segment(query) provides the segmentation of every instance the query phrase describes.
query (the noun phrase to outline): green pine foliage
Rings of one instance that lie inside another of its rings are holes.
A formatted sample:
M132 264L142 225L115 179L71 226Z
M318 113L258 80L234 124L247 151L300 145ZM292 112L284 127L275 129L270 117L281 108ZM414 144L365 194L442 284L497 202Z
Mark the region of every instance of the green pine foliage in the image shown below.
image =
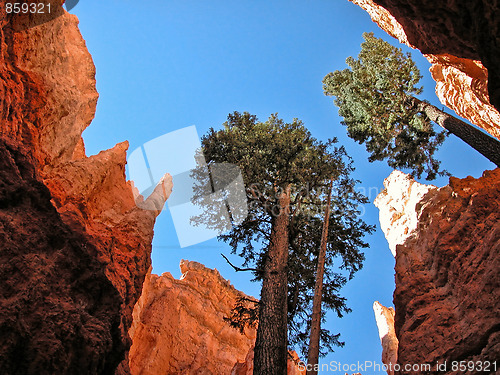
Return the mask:
M334 196L332 202L324 294L323 298L325 310L332 309L340 316L349 311L345 298L340 296L340 289L362 266L364 256L361 250L369 245L362 240L365 234L372 232L373 227L361 220L359 205L367 202L366 198L354 189L359 181L352 179L351 174L354 170L351 160L343 147L337 147L335 138L324 143L315 139L298 118L287 124L274 113L266 122L260 122L253 114L233 112L221 130L211 129L202 139L202 151L209 166L215 163L229 163L237 165L242 171L246 191L249 214L243 222L218 238L231 246L232 252L242 257L244 267L253 267L256 281L262 279L267 250L270 244L273 219L278 213L280 191L291 185L288 276L288 312L289 341L292 346L304 348L307 344L318 254L327 192L330 179L334 178ZM241 329L243 325L251 325L258 315L256 305L249 301L239 301L230 317L231 325ZM193 220L197 223L208 226L217 221L218 211L214 208L221 203L208 202L203 199L206 187L201 183L194 202L204 208L204 213ZM324 349L331 350L333 346L340 345L339 335L322 330L322 342ZM200 171L198 178L204 176Z
M335 97L334 102L339 107L339 115L343 117L342 124L346 125L349 137L360 143L364 143L369 154L369 161L386 160L392 168L409 169L414 176L419 177L425 172L428 180L434 179L438 175L444 175L448 172L440 171L440 163L434 157L435 152L445 139L445 132L436 132L431 120L417 110L411 100L412 96L420 94L423 88L417 85L422 77L410 54L406 53L381 39L374 37L373 33L364 33L360 52L357 59L350 57L345 60L349 68L330 73L323 79L323 88L326 95Z

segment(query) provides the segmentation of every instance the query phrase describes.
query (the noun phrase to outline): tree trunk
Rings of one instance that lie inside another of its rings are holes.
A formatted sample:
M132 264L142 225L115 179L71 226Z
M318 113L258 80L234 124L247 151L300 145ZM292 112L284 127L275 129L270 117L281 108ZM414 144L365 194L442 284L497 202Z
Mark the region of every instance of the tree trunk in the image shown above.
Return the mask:
M316 275L311 322L310 338L308 352L308 368L307 375L317 375L318 372L315 368L319 361L320 338L321 326L321 316L322 298L323 282L328 235L329 219L331 200L331 196L333 180L330 181L330 182L326 207L319 250Z
M265 260L259 312L259 319L256 342L254 352L254 375L287 375L287 302L288 284L287 269L289 238L289 221L290 187L289 185L278 200L279 212L272 218L271 238L266 260Z
M431 120L461 139L492 162L498 167L500 167L500 141L484 133L475 127L464 122L442 111L436 107L430 104L413 97L409 98L413 105L418 109L418 111L424 114Z

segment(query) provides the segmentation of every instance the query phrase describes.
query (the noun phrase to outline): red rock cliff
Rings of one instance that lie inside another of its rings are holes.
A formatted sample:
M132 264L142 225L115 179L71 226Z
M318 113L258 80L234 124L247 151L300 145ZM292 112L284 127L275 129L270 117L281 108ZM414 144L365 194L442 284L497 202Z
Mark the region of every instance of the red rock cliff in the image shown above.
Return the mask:
M143 293L134 310L134 322L130 332L133 342L129 357L131 373L135 375L180 374L229 374L237 361L243 362L256 337L256 329L247 329L243 335L222 319L230 314L231 310L238 297L248 297L238 291L226 280L222 278L217 270L208 269L197 262L181 261L182 278L178 280L173 278L170 273L165 273L161 276L150 274L145 281Z
M452 109L458 114L500 139L500 71L499 26L500 9L491 2L480 0L461 2L457 1L385 0L350 0L367 11L375 22L390 35L411 47L419 49L432 65L430 71L436 83L436 93L442 103Z
M396 289L394 293L395 317L395 331L399 344L397 358L398 364L441 363L447 360L449 374L476 374L480 371L451 371L451 361L494 361L500 358L500 278L498 272L500 266L500 168L493 171L486 171L480 179L469 177L464 179L450 178L450 184L442 188L430 187L414 182L410 191L407 183L396 183L403 180L401 172L394 172L384 183L386 189L377 197L376 204L381 209L381 226L405 226L405 213L413 212L419 225L408 227L404 235L387 237L396 253ZM421 199L411 199L412 190L425 192ZM404 203L399 206L392 205L393 201ZM384 227L385 234L391 232ZM404 180L412 180L407 175ZM420 372L400 372L411 374Z
M223 318L230 316L231 310L239 297L252 298L237 290L215 270L209 269L199 263L182 260L180 266L183 276L178 280L173 278L169 272L160 276L152 274L147 277L144 286L143 293L134 310L134 322L130 331L133 342L129 358L132 375L180 374L218 374L251 375L253 371L253 347L256 336L256 328L246 328L244 335L230 326ZM299 360L296 354L292 353L294 360L289 360L288 375L304 375L297 367Z
M93 156L86 158L81 134L93 119L98 96L95 87L95 68L77 26L77 18L59 9L61 16L32 28L19 27L2 5L0 12L0 147L1 159L0 200L0 292L2 305L0 311L0 366L2 373L51 374L110 374L125 357L130 341L127 334L132 322L132 310L140 295L143 282L149 266L154 221L171 189L171 179L165 178L151 198L155 202L158 211L144 211L135 207L132 191L125 179L125 169L127 142ZM127 360L118 371L127 373Z

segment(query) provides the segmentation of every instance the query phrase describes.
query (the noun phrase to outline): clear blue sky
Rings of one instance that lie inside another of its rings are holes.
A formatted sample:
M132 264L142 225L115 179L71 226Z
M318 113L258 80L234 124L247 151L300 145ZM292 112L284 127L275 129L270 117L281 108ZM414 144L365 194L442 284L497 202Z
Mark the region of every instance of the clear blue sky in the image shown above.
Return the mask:
M100 96L95 120L84 133L88 156L124 140L130 141L130 151L161 135L194 124L201 136L210 127L219 128L231 111L247 111L264 120L272 113L278 112L279 116L289 121L296 117L302 120L315 137L323 140L336 136L355 160L356 176L372 202L391 170L385 163L368 163L364 146L356 144L347 137L331 99L323 95L321 81L328 72L345 67L345 57L358 55L363 31L370 31L394 44L399 43L378 28L364 11L346 0L215 1L183 0L136 2L128 0L84 0L71 11L80 18L80 28L97 68L97 86ZM342 291L354 312L341 319L330 316L325 326L334 332L340 332L346 345L325 357L322 362L336 361L351 363L368 360L380 362L381 349L372 308L373 301L378 300L386 306L391 306L394 287L394 260L383 235L379 229L369 238L370 248L366 250L366 265ZM157 220L153 245L153 271L157 273L170 272L176 277L181 276L178 267L180 259L194 260L217 269L239 289L258 298L260 285L250 282L251 274L235 274L220 256L220 251L229 254L228 246L215 240L180 249L169 211L165 210ZM483 171L494 166L461 141L450 137L438 155L447 169L457 177L480 176ZM425 98L442 107L434 93L434 84L428 72L429 64L417 50L412 53L424 76ZM371 203L366 205L364 219L369 223L378 225L378 211ZM441 187L447 183L447 179L439 179L433 183ZM235 264L242 261L236 257L231 256Z

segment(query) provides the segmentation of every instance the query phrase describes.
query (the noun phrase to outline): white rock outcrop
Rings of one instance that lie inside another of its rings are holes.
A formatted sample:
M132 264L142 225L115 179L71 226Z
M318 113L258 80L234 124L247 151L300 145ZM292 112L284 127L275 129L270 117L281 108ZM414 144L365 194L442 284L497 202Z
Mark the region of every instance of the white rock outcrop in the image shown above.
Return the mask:
M374 301L373 308L381 342L383 350L382 353L382 362L389 368L387 372L390 375L394 375L394 366L397 362L398 340L395 333L394 322L395 310L391 307L388 308L382 305L378 301Z
M384 185L385 189L377 196L374 202L375 206L379 209L379 219L382 230L389 244L389 247L393 255L396 256L396 248L398 244L403 244L413 231L417 229L418 223L418 211L415 206L421 201L422 197L430 191L437 188L432 185L426 185L416 182L411 176L399 171L395 170L384 181Z

